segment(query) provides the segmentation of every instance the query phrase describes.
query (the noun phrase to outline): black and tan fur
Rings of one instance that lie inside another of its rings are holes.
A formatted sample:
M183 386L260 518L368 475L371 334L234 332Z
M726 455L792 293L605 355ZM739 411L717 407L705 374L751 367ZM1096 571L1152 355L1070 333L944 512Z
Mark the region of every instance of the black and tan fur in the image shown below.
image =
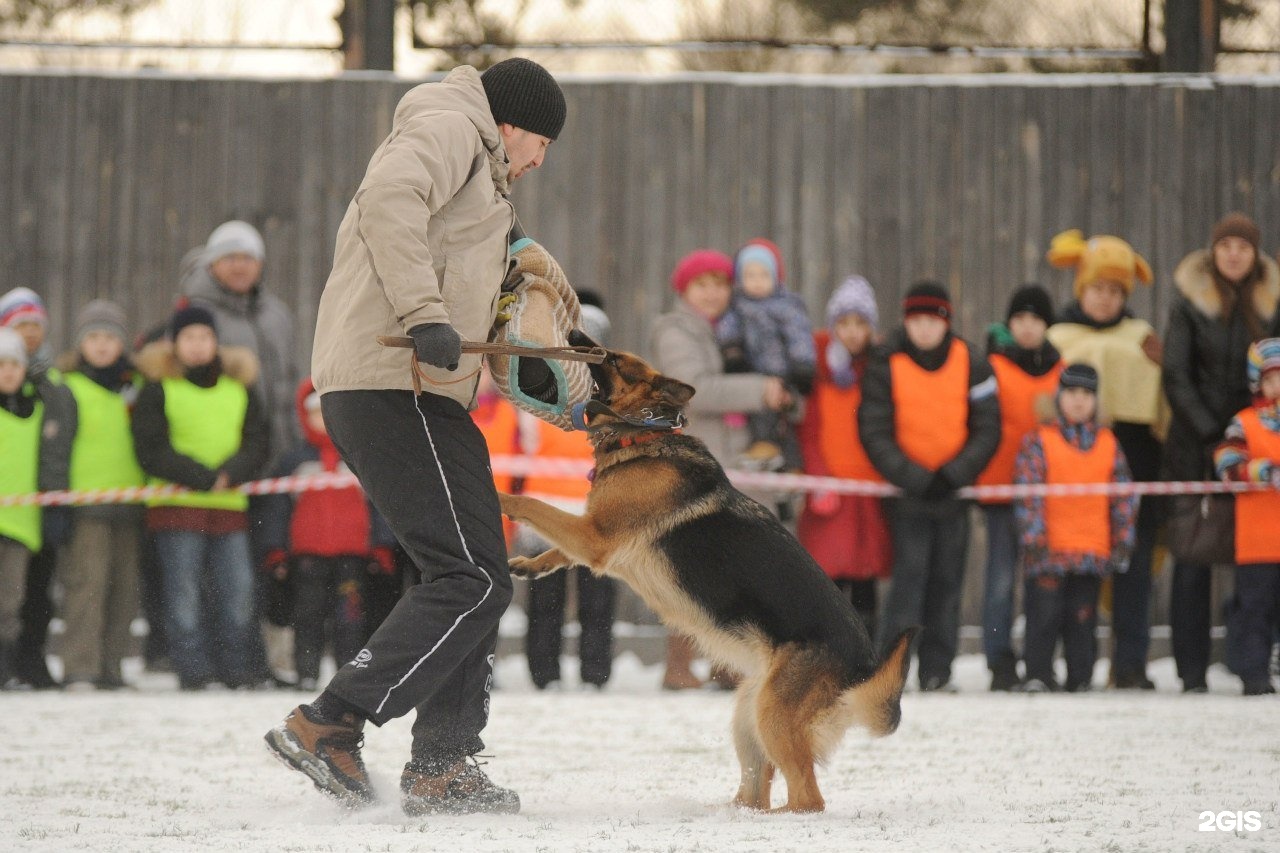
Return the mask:
M792 535L765 508L735 489L701 440L674 432L633 426L607 414L597 414L590 423L597 467L585 514L577 516L524 496L500 495L504 514L530 525L555 547L535 557L511 559L513 573L534 578L577 563L628 583L671 628L691 635L709 657L742 673L732 727L742 775L735 804L769 810L771 782L776 768L787 780L787 811L821 811L825 806L814 775L814 764L826 760L850 725L861 725L878 737L896 730L913 629L896 640L884 661L878 661L868 633L850 605ZM612 351L604 364L592 368L600 399L621 417L675 417L695 392L690 386L660 375L635 355Z

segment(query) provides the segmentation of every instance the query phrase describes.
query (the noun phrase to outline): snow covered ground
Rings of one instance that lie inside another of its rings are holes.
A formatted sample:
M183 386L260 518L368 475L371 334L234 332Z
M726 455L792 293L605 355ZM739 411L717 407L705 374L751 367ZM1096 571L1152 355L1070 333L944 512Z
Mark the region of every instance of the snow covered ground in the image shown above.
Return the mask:
M908 694L898 734L878 742L852 731L820 778L829 811L807 816L748 814L728 805L738 779L728 728L732 700L724 693L666 694L658 689L661 672L625 655L618 660L615 683L605 692L535 692L518 657L501 658L487 739L492 777L519 790L525 807L519 816L409 819L400 813L394 792L409 740L408 719L368 732L365 756L384 802L358 813L344 811L268 756L260 739L300 698L292 692L178 694L167 676L146 676L138 693L0 694L0 850L187 851L695 851L1018 850L1061 851L1280 850L1280 699L1238 697L1238 681L1215 668L1207 696L1178 696L1171 660L1151 667L1161 690L1154 694L1100 692L1075 696L991 695L980 657L957 661L958 695ZM1203 812L1258 811L1262 828L1251 832L1200 831Z

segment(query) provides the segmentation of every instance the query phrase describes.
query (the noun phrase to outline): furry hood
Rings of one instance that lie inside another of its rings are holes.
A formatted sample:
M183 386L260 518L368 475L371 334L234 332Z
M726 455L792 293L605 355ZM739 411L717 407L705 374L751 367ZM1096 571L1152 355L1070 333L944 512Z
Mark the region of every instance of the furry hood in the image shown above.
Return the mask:
M185 371L174 354L172 343L166 339L147 344L133 359L136 366L149 381L157 382L167 378L181 378ZM259 361L252 351L245 347L219 346L218 353L224 374L248 386L253 386L259 374Z
M1222 311L1221 299L1212 279L1212 256L1210 250L1202 249L1188 254L1175 269L1174 278L1177 288L1199 312L1212 319L1219 319ZM1264 270L1263 279L1253 292L1254 310L1261 319L1268 321L1275 316L1280 300L1280 266L1269 256L1260 254Z

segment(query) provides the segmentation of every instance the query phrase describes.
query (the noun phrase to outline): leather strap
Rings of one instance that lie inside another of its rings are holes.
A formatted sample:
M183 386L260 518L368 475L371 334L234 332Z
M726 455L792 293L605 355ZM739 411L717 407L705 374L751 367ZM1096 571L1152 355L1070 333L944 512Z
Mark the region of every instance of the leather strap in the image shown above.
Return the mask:
M489 342L461 341L461 349L462 353L524 356L600 364L607 358L607 351L602 347L568 346L558 347L535 347ZM377 336L377 342L383 346L413 349L415 343L411 337L388 336Z

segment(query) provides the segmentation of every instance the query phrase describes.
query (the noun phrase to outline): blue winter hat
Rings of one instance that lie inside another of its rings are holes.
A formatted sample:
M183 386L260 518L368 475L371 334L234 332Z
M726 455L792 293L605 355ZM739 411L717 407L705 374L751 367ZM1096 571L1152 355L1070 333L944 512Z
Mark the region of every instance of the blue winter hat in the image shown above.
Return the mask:
M757 263L762 265L768 270L775 289L780 287L780 279L777 259L773 252L765 246L757 243L750 243L739 250L735 258L734 267L735 281L740 284L742 280L743 268L750 263Z
M838 320L849 314L857 314L866 320L874 331L878 329L878 309L873 290L870 284L863 276L851 275L838 286L829 299L826 308L826 322L828 327L833 327Z

